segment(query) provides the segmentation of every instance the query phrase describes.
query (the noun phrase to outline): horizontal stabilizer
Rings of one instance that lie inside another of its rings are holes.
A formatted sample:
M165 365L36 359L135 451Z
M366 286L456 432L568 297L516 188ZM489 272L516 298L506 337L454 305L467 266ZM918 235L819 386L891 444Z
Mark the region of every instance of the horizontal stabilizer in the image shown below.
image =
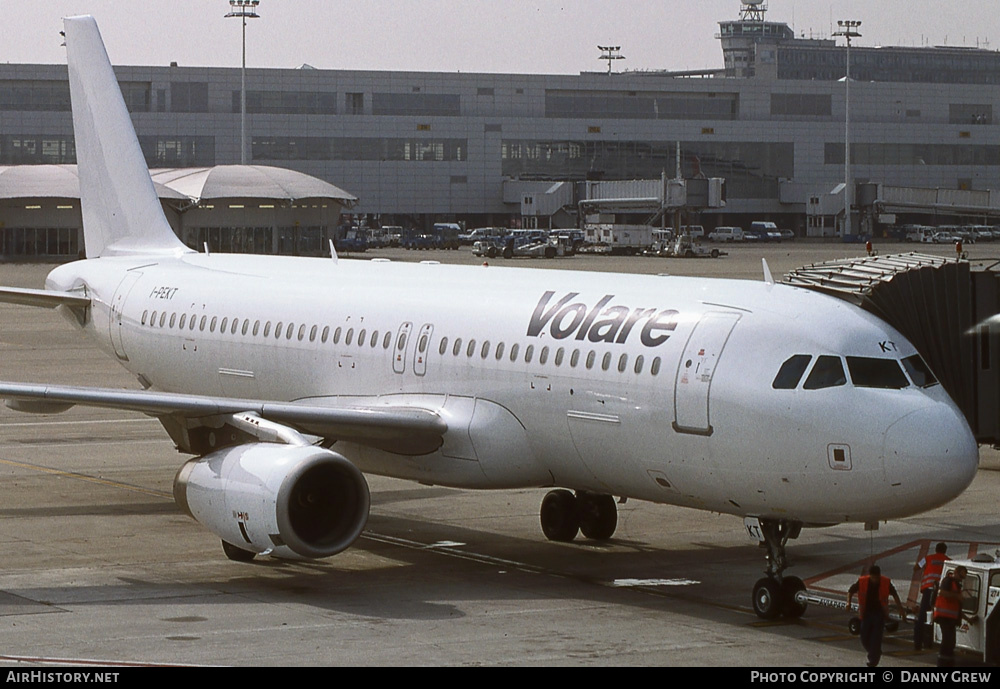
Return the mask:
M91 306L91 299L78 293L54 291L50 290L7 287L0 287L0 303L6 303L38 307L53 308L60 306L66 306L81 309Z
M159 392L146 390L129 390L0 382L0 397L8 400L8 407L23 411L53 411L80 405L135 411L158 417L175 417L194 419L242 413L253 413L264 419L284 424L303 432L321 436L330 440L344 440L408 455L428 454L440 447L448 427L446 423L435 411L413 406L329 406L313 403L238 399Z

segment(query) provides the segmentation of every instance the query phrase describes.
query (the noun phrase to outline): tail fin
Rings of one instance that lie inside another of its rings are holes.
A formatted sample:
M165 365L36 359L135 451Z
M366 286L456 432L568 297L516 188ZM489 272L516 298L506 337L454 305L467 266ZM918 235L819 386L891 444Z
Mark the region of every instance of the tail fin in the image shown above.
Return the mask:
M75 143L79 175L86 255L90 258L109 255L176 254L189 251L176 236L164 215L95 20L88 16L64 18Z

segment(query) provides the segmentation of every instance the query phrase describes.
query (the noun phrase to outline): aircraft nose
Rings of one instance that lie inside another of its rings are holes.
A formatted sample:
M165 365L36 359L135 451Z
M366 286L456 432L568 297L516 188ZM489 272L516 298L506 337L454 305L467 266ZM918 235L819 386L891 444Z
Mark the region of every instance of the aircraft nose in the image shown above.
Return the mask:
M979 462L978 445L963 415L953 404L938 403L912 412L902 417L888 428L885 434L883 450L884 466L889 485L896 495L906 497L908 507L915 512L930 509L950 501L962 493L975 477Z

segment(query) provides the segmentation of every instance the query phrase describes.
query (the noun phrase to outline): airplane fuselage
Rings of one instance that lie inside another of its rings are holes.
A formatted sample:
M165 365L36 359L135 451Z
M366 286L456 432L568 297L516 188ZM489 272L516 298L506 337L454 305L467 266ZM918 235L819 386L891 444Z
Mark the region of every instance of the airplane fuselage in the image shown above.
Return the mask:
M189 394L338 404L413 405L436 410L449 426L442 445L434 452L412 456L339 441L334 448L364 471L442 485L471 488L558 486L723 512L823 524L893 518L924 511L951 499L973 479L978 460L976 445L962 415L940 385L908 384L899 389L863 387L848 376L847 357L900 361L916 354L914 347L887 324L848 303L798 288L745 281L367 261L189 254L176 258L142 260L124 257L92 259L57 268L49 275L48 288L66 291L86 286L94 304L85 329L101 347L153 389ZM842 361L845 381L817 388L804 384L821 359ZM797 385L776 390L778 369L796 355L811 358Z

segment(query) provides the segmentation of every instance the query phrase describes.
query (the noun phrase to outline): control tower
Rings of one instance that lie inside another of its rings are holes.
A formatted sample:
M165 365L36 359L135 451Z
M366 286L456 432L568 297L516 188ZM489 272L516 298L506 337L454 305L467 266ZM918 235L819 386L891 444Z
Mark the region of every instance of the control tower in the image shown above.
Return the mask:
M767 5L765 0L742 0L739 20L719 22L720 32L717 36L722 43L726 76L744 78L760 76L776 76L777 46L781 42L794 40L794 31L784 22L765 22Z

